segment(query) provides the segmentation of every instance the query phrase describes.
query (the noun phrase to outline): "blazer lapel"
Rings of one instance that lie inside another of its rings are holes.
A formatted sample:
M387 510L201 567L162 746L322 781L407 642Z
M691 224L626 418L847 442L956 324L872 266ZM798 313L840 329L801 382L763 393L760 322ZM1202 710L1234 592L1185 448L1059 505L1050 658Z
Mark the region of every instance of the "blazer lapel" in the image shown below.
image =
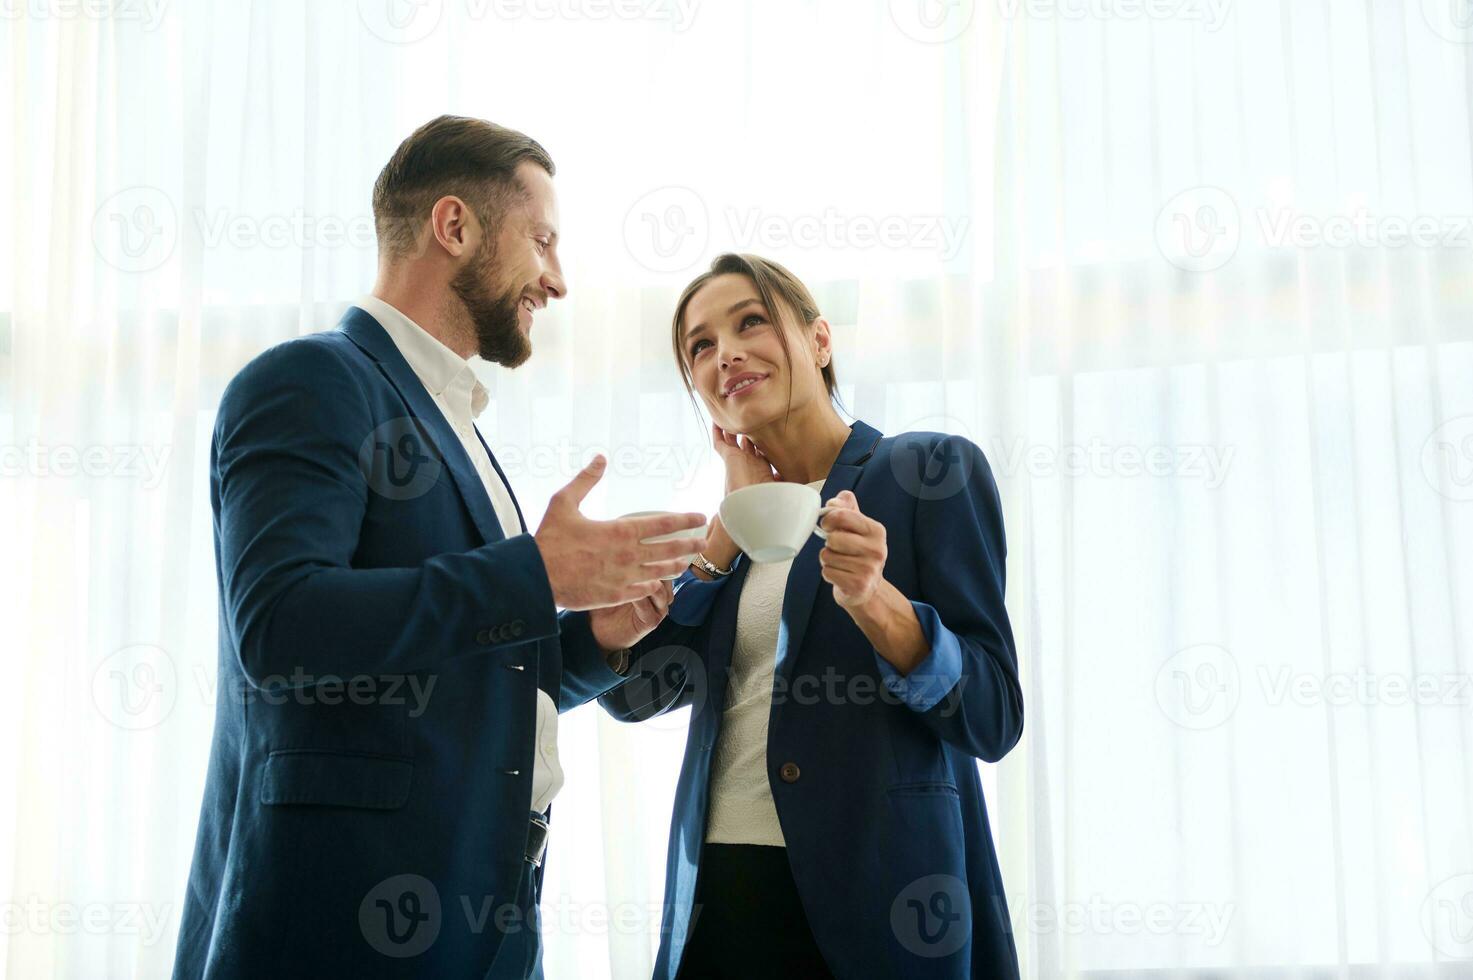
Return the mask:
M734 651L737 617L741 594L751 563L745 555L739 553L733 565L730 580L720 591L709 615L710 627L705 636L730 638L728 642L707 642L705 650L706 688L703 710L692 715L692 732L701 732L701 744L708 748L714 746L720 727L720 720L726 704L731 659Z
M440 458L448 470L485 544L503 540L504 535L484 484L460 441L440 409L384 329L371 314L355 306L349 306L338 327L381 365L389 379L410 407L413 414L426 428Z
M518 517L520 532L525 533L528 527L513 489L500 467L499 463L478 428L474 427L477 436L491 463L512 501Z
M794 662L804 640L817 590L822 580L818 557L825 541L812 534L791 565L786 585L777 642L776 673L786 682L790 682ZM842 448L820 492L820 500L825 503L842 491L854 487L865 463L869 460L883 434L862 421L856 420L851 427L851 434Z

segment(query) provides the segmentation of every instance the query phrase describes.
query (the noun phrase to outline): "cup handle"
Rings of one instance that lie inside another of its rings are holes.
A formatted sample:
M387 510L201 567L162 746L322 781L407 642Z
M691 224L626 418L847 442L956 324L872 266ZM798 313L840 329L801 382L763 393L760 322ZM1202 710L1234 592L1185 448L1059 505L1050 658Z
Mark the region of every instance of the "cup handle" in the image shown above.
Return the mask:
M829 513L835 510L840 509L832 506L824 506L819 509L814 529L815 534L824 540L828 540L828 534L821 526L822 519Z

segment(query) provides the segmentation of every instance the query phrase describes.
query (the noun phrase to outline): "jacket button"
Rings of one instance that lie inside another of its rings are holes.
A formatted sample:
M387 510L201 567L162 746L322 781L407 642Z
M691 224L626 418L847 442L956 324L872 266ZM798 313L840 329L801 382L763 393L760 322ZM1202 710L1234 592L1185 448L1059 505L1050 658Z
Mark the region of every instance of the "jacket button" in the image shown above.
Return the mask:
M518 619L511 624L511 635L515 638L522 636L524 631L524 623L522 620Z
M785 782L790 784L797 782L800 776L800 769L794 762L787 762L782 765L779 771L780 778Z
M483 629L478 631L475 637L476 642L481 645L489 645L491 641L490 630Z

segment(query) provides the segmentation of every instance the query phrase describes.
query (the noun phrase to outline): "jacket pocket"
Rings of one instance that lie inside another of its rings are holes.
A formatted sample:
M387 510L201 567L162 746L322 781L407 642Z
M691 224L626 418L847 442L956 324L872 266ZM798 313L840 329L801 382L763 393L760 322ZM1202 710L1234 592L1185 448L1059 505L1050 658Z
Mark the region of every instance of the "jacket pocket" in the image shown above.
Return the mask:
M959 800L959 791L954 784L942 781L923 781L891 785L886 792L892 797L905 796L944 796Z
M260 798L263 805L309 805L338 806L380 810L398 809L407 802L412 784L414 766L410 761L378 756L307 750L280 750L269 753L265 766Z

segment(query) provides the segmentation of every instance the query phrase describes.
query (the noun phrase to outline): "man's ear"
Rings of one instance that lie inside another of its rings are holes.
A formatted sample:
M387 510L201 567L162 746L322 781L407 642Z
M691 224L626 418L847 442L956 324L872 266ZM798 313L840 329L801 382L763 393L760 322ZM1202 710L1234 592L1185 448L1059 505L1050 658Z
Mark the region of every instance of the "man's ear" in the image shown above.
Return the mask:
M486 233L478 225L474 214L465 201L454 195L445 195L434 203L431 214L431 230L437 242L453 257L459 257L474 251L474 240L477 233Z

